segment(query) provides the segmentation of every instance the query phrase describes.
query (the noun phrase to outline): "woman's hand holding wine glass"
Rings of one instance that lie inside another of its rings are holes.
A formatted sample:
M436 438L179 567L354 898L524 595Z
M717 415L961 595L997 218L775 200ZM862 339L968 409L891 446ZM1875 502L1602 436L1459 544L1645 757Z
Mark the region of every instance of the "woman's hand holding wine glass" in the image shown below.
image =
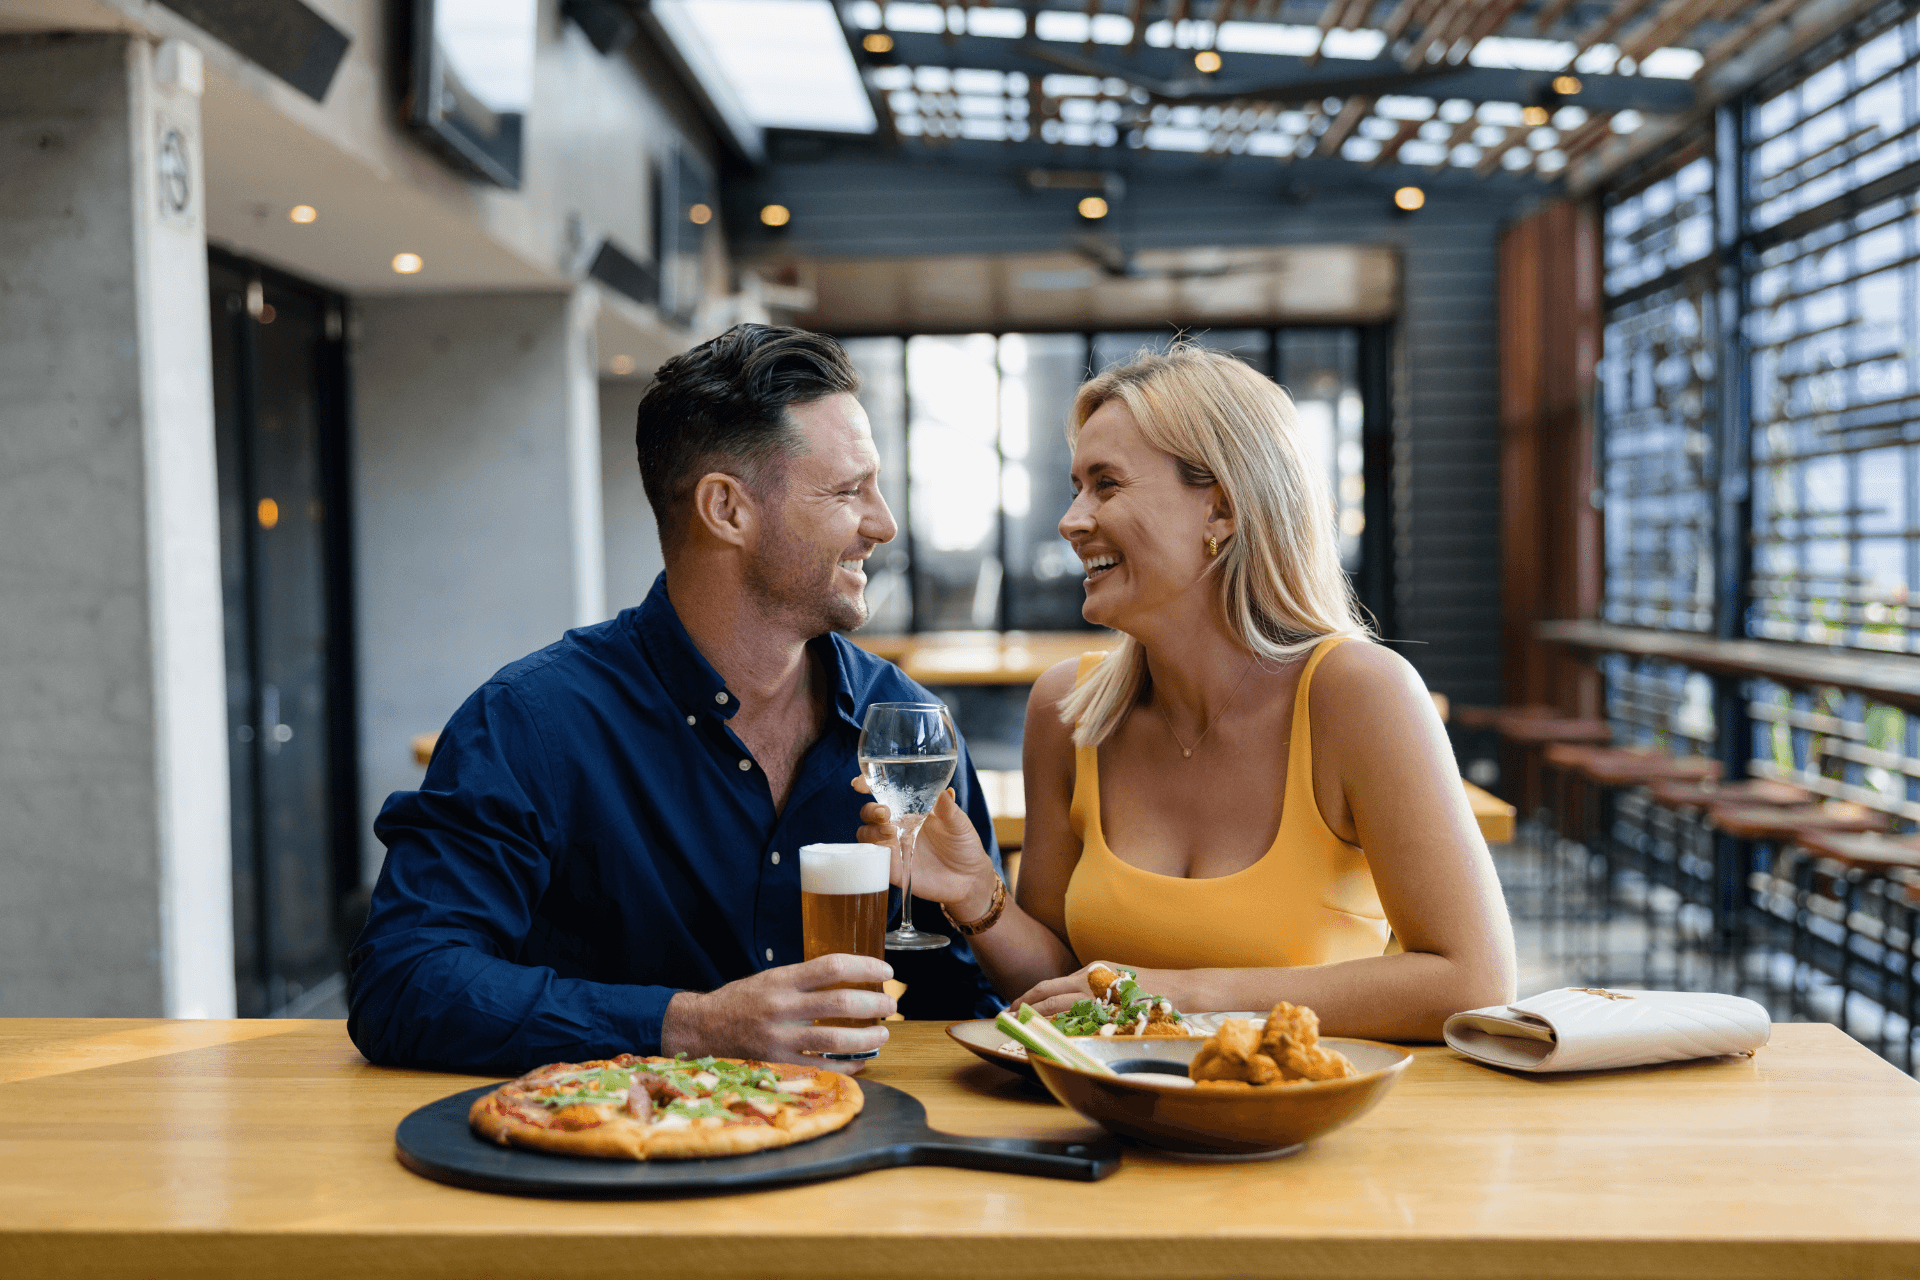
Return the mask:
M867 709L856 753L868 788L892 812L897 826L895 880L901 889L902 903L900 925L884 937L887 950L930 950L948 946L951 940L943 934L919 931L911 920L915 853L919 829L938 801L946 798L946 789L956 769L960 751L959 736L943 704L874 703Z
M975 919L989 910L996 878L993 865L974 827L949 790L943 793L919 830L912 888L916 896L943 904L955 917L964 920ZM901 885L903 877L897 842L899 828L887 807L877 801L863 806L860 816L863 824L855 837L862 842L893 846L892 882ZM863 777L854 779L854 789L870 794L872 790Z

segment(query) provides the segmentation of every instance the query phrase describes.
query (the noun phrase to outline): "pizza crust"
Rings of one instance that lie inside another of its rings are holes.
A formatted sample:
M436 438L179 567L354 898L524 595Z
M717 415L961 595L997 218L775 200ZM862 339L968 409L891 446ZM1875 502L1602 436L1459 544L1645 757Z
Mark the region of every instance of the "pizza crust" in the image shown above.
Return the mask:
M844 1127L861 1111L865 1100L855 1080L824 1069L796 1075L793 1069L748 1060L721 1058L714 1062L781 1071L783 1081L806 1080L806 1085L767 1117L754 1110L724 1119L696 1119L684 1126L670 1127L629 1116L618 1103L569 1105L556 1112L531 1099L534 1092L560 1075L599 1068L644 1069L669 1065L673 1060L622 1058L578 1064L551 1064L503 1085L476 1100L469 1111L469 1125L480 1138L499 1144L579 1157L628 1160L693 1159L741 1155L814 1139Z

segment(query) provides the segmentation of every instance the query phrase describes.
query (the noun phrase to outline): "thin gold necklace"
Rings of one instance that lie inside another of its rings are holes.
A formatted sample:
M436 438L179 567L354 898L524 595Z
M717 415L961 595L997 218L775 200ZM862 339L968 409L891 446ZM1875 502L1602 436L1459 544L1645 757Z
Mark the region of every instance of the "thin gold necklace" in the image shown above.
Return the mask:
M1156 699L1154 705L1168 728L1170 735L1181 749L1183 758L1191 758L1193 753L1204 741L1213 728L1231 707L1245 681L1249 676L1258 658L1250 658L1246 668L1219 713L1210 719L1191 748L1182 742L1164 708Z

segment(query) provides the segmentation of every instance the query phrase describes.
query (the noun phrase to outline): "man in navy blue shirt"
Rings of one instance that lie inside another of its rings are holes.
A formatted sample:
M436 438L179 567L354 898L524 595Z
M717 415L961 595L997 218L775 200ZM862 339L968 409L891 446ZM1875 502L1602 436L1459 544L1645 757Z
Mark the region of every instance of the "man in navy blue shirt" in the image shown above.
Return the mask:
M998 1002L962 939L939 951L801 961L799 847L854 839L867 797L853 790L858 730L870 702L934 700L899 671L836 635L866 621L864 560L898 531L877 484L879 463L850 362L836 342L797 330L745 324L661 366L638 411L637 441L642 478L660 530L666 568L643 603L504 668L469 698L447 725L419 790L391 795L374 826L389 852L351 959L350 1035L373 1062L509 1075L546 1062L681 1050L776 1060L879 1048L885 1027L814 1027L816 1018L880 1018L896 1011L891 996L836 985L901 978L907 1017L962 1018L991 1013ZM998 861L989 816L964 747L955 794ZM936 904L916 902L915 923L944 920Z

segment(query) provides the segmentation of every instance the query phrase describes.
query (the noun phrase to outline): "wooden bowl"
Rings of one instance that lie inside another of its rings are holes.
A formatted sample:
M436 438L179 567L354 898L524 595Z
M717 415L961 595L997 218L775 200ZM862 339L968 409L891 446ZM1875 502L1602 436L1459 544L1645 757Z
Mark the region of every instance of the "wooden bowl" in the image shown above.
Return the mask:
M1322 1042L1347 1055L1361 1074L1333 1081L1242 1090L1205 1089L1081 1071L1038 1058L1031 1065L1057 1101L1111 1131L1174 1152L1220 1156L1274 1153L1298 1146L1360 1118L1383 1099L1413 1058L1408 1050L1380 1042L1329 1037ZM1117 1066L1131 1060L1157 1060L1185 1067L1203 1042L1196 1039L1161 1039L1122 1044L1075 1042L1092 1055Z

